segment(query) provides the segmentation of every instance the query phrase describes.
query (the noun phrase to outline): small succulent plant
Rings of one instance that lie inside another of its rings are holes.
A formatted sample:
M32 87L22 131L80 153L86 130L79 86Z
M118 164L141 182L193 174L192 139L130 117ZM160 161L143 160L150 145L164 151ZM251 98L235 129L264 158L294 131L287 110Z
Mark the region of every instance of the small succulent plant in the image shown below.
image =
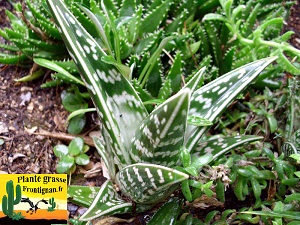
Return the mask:
M89 156L85 154L89 149L89 146L85 145L83 139L79 137L76 137L70 142L68 146L61 144L55 146L53 150L55 155L60 159L56 168L58 173L69 173L67 174L73 173L76 169L76 165L87 165L90 161Z

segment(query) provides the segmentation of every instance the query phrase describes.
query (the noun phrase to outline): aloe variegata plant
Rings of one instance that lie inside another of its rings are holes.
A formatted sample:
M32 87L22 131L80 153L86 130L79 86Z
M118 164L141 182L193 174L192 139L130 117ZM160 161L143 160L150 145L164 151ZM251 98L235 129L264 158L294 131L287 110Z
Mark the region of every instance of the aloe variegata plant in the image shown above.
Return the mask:
M95 145L109 173L109 178L100 188L96 196L89 194L95 192L94 188L77 186L69 188L68 194L76 202L89 207L87 211L82 215L81 220L88 221L101 216L130 212L133 208L132 201L137 202L136 211L146 210L170 196L173 191L177 189L182 181L189 179L189 172L183 169L179 171L174 167L181 164L179 158L183 146L191 155L199 152L197 147L203 135L211 127L210 122L204 126L197 126L188 124L189 119L195 120L203 118L207 121L213 122L226 108L228 104L252 82L265 67L275 60L274 56L251 63L233 71L200 88L197 87L206 68L199 70L179 92L166 100L158 106L149 114L139 96L129 80L122 75L115 67L101 60L107 55L97 42L75 18L62 1L47 0L48 4L70 54L77 66L93 101L103 125L103 138L94 137ZM205 147L199 150L204 154L215 146L222 146L212 153L216 154L224 154L230 149L243 143L262 139L261 137L248 135L219 139L213 142L206 142ZM127 196L130 200L126 201L122 196ZM186 163L190 166L195 164Z

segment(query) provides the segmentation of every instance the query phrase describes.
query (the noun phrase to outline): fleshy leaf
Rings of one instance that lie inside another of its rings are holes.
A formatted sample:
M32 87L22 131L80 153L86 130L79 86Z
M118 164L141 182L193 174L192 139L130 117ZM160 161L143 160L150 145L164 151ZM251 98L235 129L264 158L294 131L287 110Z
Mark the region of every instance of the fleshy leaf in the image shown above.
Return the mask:
M187 113L189 105L189 97L190 93L189 89L185 89L170 98L156 108L143 122L134 135L132 141L132 147L130 152L132 159L136 162L143 162L154 163L165 166L172 166L177 162L179 155L179 151L183 141L187 118Z
M89 207L92 203L100 189L100 187L88 186L80 186L70 185L68 188L68 200L72 202L85 207Z
M56 145L53 149L54 154L59 158L60 158L68 154L68 147L66 145L58 144L60 145Z
M245 144L246 143L248 143L256 141L261 140L263 137L252 135L242 135L244 136L224 137L213 137L206 141L200 143L197 147L194 152L196 153L191 157L197 157L202 156L208 154L212 154L213 156L213 160L225 154L230 150Z
M158 210L147 224L150 225L164 224L173 225L177 220L177 218L180 212L181 202L182 201L178 198L172 198L161 207Z
M63 78L62 80L66 82L73 83L79 85L83 85L84 87L84 83L82 81L71 74L66 70L55 63L49 60L40 58L34 58L34 62L38 64L39 65L57 72L61 74Z
M155 31L158 27L164 18L168 11L171 4L169 0L165 0L167 1L162 2L159 6L152 11L142 20L140 30L140 34L142 37L144 33L151 33Z
M82 154L83 144L84 146L84 141L83 139L79 137L75 137L70 143L68 147L69 149L69 154L73 156L76 156L80 154L81 152Z
M57 172L62 174L64 173L68 173L73 169L71 168L75 165L74 162L74 157L68 155L64 155L66 156L61 157L59 162L58 163L56 168Z
M191 98L191 104L189 112L189 116L198 116L209 120L212 122L223 112L233 99L245 89L247 85L251 83L258 75L263 69L276 59L276 57L270 57L253 62L232 71L218 78L197 90L193 94ZM189 125L187 128L186 136L185 138L186 142L185 144L187 148L191 151L199 140L203 134L210 127L196 127Z
M103 142L99 137L93 137L93 140L95 144L95 146L105 165L108 171L109 177L112 180L116 179L115 178L116 171L115 170L115 166L113 158L113 155L110 149L105 149Z
M131 202L127 202L121 198L114 188L113 183L109 180L107 180L101 187L97 195L88 209L80 218L80 220L84 221L88 221L102 216L109 215L125 213L131 211L132 207L132 203Z
M162 166L154 164L140 163L127 166L117 173L116 179L116 183L119 187L123 194L129 197L134 201L140 203L147 204L161 201L170 194L177 188L178 183L189 178L188 175L177 170Z
M86 85L89 90L100 117L104 121L103 125L109 134L109 141L107 144L113 147L116 162L121 169L125 164L130 164L130 159L127 152L129 148L131 139L135 130L137 129L141 122L148 114L142 102L128 80L123 76L112 66L106 64L100 60L105 54L103 50L94 39L78 22L75 17L71 14L62 1L51 1L47 1L60 30L63 38L72 57L77 66Z
M89 157L87 156L89 155L87 155L83 153L83 154L78 155L75 159L75 163L78 165L87 165L90 161Z

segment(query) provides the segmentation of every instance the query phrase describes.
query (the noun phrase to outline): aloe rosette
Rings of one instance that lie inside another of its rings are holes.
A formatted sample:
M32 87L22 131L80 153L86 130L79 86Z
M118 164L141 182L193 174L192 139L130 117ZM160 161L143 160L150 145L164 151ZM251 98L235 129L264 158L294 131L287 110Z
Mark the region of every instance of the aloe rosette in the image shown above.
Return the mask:
M172 192L178 188L181 182L189 179L190 175L186 170L178 170L176 166L180 164L180 155L182 147L186 148L191 155L213 154L217 156L225 154L227 151L244 143L261 139L261 137L250 135L224 138L212 141L201 142L202 137L214 121L226 108L228 104L252 82L265 67L276 59L273 57L260 60L249 64L235 70L200 88L198 86L205 71L205 67L197 72L180 91L160 104L150 114L146 109L138 93L130 82L115 66L104 62L106 54L98 43L84 28L71 13L62 1L47 0L48 4L60 32L69 52L77 66L85 85L89 91L103 125L103 138L93 137L96 147L108 171L109 178L96 192L94 187L70 186L68 193L72 200L90 208L79 218L85 222L102 216L133 211L132 201L136 202L136 210L141 211L149 209L155 204L169 197ZM203 119L211 123L204 125L196 126L190 123L191 120Z

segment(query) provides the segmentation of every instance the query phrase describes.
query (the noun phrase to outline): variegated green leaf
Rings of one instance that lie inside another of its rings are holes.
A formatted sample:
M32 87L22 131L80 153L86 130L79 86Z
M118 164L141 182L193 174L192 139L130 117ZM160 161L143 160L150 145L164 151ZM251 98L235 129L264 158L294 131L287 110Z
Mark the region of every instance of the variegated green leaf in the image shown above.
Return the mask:
M171 89L173 90L171 91L175 93L179 91L181 87L182 71L182 64L181 60L182 60L180 53L181 54L178 50L175 57L171 68L167 76L167 79L170 79L171 83Z
M300 150L300 149L297 149L294 143L290 142L285 142L281 147L281 149L287 159L290 155L295 154L299 154Z
M119 16L121 17L126 16L132 16L135 12L136 4L136 0L125 0L123 1L122 2L121 7L119 12Z
M69 186L68 187L68 200L72 202L85 207L89 207L92 203L100 189L100 187L88 186L81 186L71 185Z
M105 148L103 142L100 138L96 137L93 137L93 140L95 144L95 146L105 165L109 175L109 179L114 180L115 178L116 171L115 170L115 165L113 159L113 155L111 149L107 148Z
M60 66L53 62L49 60L41 58L34 58L34 62L38 64L39 65L57 72L61 74L60 78L61 77L63 79L60 79L66 82L71 83L72 83L85 86L84 82L81 80L77 78L71 74L66 70Z
M191 79L187 82L183 88L184 89L190 89L192 96L193 94L200 84L202 84L204 79L204 76L203 76L206 69L206 67L203 67L203 68L196 72Z
M165 166L172 166L178 161L180 145L182 145L186 126L188 108L189 106L189 97L190 93L189 89L185 89L170 98L156 108L143 122L132 138L132 147L130 152L132 159L136 162L143 162L154 163Z
M130 159L127 151L130 145L130 141L134 132L143 120L148 114L142 102L128 80L117 71L113 66L105 64L100 60L105 54L103 50L88 32L80 25L76 19L65 6L62 1L55 1L47 0L49 6L57 23L63 38L71 55L79 70L86 85L89 90L100 117L103 120L105 128L110 135L108 145L112 146L117 164L121 168L126 164L130 164Z
M191 100L191 104L189 112L189 115L194 116L198 116L209 120L213 122L224 110L232 100L246 88L259 74L263 69L276 59L276 57L270 57L253 62L241 67L226 74L218 78L204 86L199 89L193 93ZM185 146L191 151L199 140L203 134L209 127L200 128L200 127L188 126L185 138Z
M167 0L163 2L160 5L152 11L148 13L148 15L142 20L140 30L140 36L142 36L146 33L151 33L155 31L161 23L162 21L165 17L168 11L171 4L171 1Z
M129 197L136 202L144 204L148 204L161 201L174 191L177 187L176 183L177 184L184 180L188 179L188 175L177 170L162 166L153 164L141 163L137 163L126 167L117 173L116 179L116 183L124 195Z
M116 191L111 181L107 180L101 187L98 193L94 198L92 203L88 209L80 218L80 220L84 221L88 221L96 218L99 217L107 215L120 214L125 213L131 211L132 207L132 203L131 202L127 202L121 198L121 197Z
M246 143L248 143L256 141L261 140L263 137L252 135L241 135L243 136L225 137L212 137L208 140L200 143L196 148L192 157L197 157L202 156L208 154L212 154L214 160L219 157L224 155L231 150L238 147L243 145Z

